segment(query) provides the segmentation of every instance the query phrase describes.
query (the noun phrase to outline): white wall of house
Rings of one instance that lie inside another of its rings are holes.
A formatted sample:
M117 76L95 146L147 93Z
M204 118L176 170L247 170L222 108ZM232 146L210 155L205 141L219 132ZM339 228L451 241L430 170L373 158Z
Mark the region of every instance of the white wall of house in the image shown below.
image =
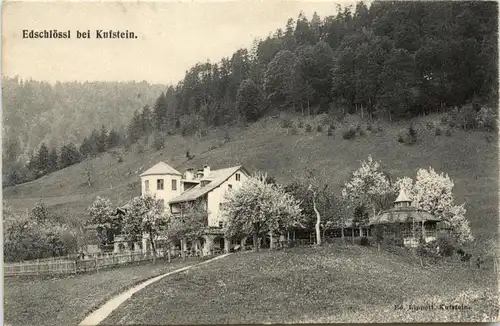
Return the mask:
M160 175L147 175L141 177L141 195L145 195L148 194L160 200L164 200L165 208L169 208L168 207L167 203L175 197L179 196L183 190L183 186L181 183L181 175L170 175L162 174ZM158 180L163 180L163 189L158 189ZM175 180L175 190L173 184L173 180Z
M220 205L225 201L223 196L230 190L230 186L234 189L238 189L249 177L244 171L240 169L218 187L214 189L208 193L208 226L217 227L219 226L219 222L225 222L225 218L221 213ZM239 180L237 180L237 175L239 175Z

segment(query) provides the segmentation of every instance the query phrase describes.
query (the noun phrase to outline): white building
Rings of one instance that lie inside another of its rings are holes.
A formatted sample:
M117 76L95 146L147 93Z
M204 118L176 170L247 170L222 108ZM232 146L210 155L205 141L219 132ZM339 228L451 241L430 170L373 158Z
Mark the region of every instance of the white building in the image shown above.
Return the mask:
M141 195L150 195L162 201L167 209L175 216L181 216L184 204L197 201L202 203L207 211L206 234L202 243L193 244L197 247L202 246L205 255L215 248L229 250L230 241L224 238L223 228L226 222L221 210L227 192L240 187L249 177L248 171L242 166L213 170L207 165L198 170L188 169L183 173L181 173L164 162L160 162L140 175L141 181Z

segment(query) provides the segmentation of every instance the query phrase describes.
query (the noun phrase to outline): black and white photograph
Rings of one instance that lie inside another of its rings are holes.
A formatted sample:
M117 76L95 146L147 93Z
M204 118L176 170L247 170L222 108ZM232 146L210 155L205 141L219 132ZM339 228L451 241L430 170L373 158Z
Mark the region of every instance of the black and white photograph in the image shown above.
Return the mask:
M232 0L130 1L28 1L6 0L2 2L1 46L3 293L3 324L7 326L179 325L391 323L467 323L500 321L499 277L500 273L498 118L498 1L348 1L304 0L254 1Z

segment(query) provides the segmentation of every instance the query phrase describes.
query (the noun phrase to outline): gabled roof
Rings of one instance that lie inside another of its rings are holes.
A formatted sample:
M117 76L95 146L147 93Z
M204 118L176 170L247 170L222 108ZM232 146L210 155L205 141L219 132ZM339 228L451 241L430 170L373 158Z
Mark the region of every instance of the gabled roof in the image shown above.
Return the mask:
M181 173L172 167L167 164L163 162L160 162L155 165L141 174L140 176L153 175L182 175Z
M401 187L400 192L396 200L395 199L395 203L404 202L411 202L411 201L407 195L403 188L402 189Z
M211 181L211 182L203 186L200 184L186 191L180 195L172 199L169 203L177 203L193 201L206 194L221 185L225 181L230 178L233 174L242 169L248 174L244 168L240 165L234 167L216 170L211 171L208 177L203 177L202 180Z

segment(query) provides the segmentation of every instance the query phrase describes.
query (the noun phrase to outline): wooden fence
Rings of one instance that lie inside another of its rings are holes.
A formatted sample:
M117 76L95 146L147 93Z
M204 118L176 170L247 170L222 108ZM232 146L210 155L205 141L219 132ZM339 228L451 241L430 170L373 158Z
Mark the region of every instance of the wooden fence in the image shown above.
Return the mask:
M113 254L108 254L80 259L76 258L71 260L66 257L62 257L58 259L49 259L17 263L8 263L4 264L4 276L33 275L62 274L74 274L92 271L98 271L101 269L127 264L135 262L148 261L153 259L152 253L132 252L127 253ZM162 258L166 256L166 251L158 250L156 258Z

